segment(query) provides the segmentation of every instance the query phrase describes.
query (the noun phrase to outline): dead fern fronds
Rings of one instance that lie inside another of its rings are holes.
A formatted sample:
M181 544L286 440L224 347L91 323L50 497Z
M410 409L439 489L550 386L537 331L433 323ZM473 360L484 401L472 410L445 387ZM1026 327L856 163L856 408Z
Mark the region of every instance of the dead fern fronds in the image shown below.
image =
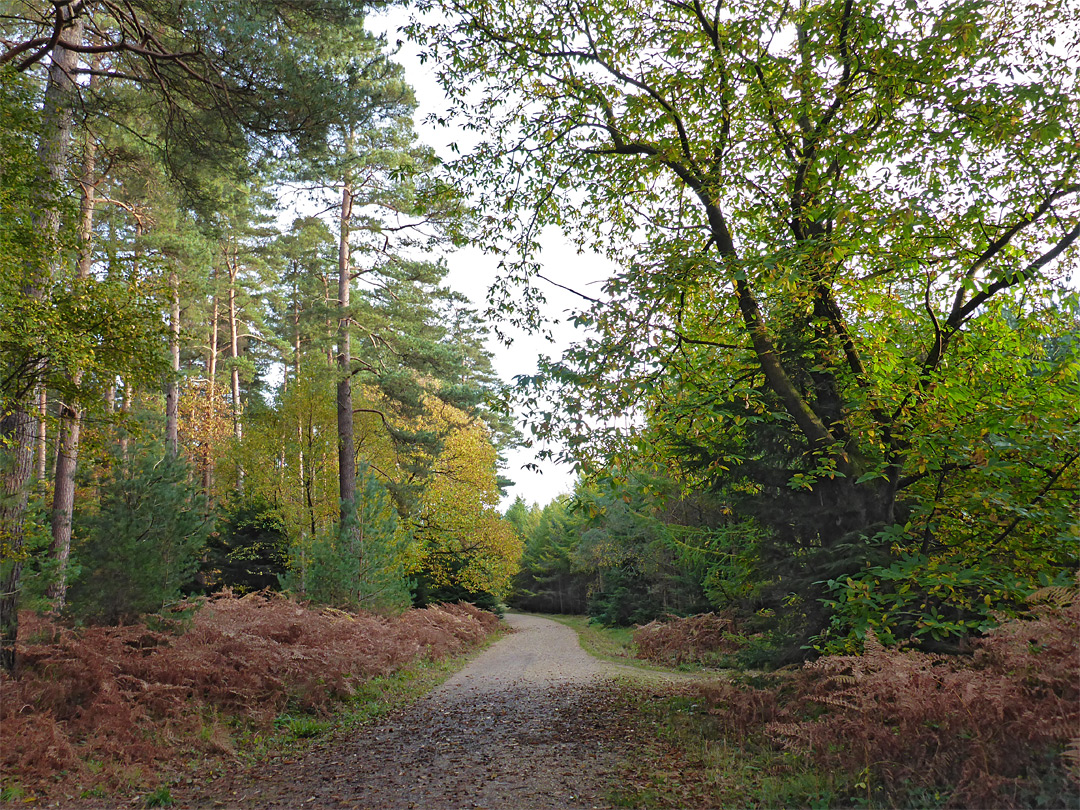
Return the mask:
M1066 771L1071 781L1080 786L1080 737L1071 739L1062 754L1062 758L1066 765Z
M1044 604L1061 609L1068 607L1078 598L1077 588L1060 586L1048 586L1035 591L1028 596L1026 601L1030 604Z
M659 664L677 665L688 663L710 663L719 655L736 651L742 643L733 620L729 617L713 613L707 613L688 617L670 617L638 627L633 634L638 657Z
M288 704L313 712L325 711L332 701L352 695L361 681L390 672L420 655L436 658L466 650L484 639L499 623L497 618L469 606L434 606L393 618L312 610L276 593L252 593L239 598L227 593L208 598L180 635L160 633L139 625L128 627L90 627L76 633L29 614L20 618L21 678L0 675L0 768L38 796L61 796L78 781L80 791L97 784L124 784L130 776L125 769L140 767L150 776L164 764L197 751L232 752L231 742L218 717L231 717L265 729ZM106 764L90 773L82 763L91 760Z
M1048 602L1039 603L1028 620L1007 622L975 642L972 655L946 656L885 648L869 633L864 655L827 656L805 666L796 676L783 682L786 698L777 702L774 690L772 716L756 729L781 746L798 749L822 770L860 775L868 767L876 784L894 796L913 789L930 790L948 797L947 806L1022 807L1033 796L1062 783L1064 770L1072 786L1080 781L1080 600L1052 591ZM742 699L727 692L710 713L748 712L746 706L768 699L754 690ZM805 708L811 702L826 711L807 720ZM1065 748L1056 767L1050 753ZM1055 766L1059 776L1043 776ZM741 733L755 733L751 726Z

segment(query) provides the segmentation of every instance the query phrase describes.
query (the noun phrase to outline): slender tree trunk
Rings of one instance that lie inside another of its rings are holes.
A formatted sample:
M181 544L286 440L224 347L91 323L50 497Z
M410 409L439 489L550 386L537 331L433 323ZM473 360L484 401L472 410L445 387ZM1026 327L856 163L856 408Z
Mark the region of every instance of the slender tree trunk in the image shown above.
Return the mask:
M227 263L229 278L228 301L228 315L230 342L232 411L234 436L238 442L242 441L242 430L239 369L238 363L239 355L239 343L237 313L237 301L238 257L235 252ZM244 473L243 468L238 466L237 473L237 488L241 494L244 488Z
M135 391L133 385L129 382L124 384L123 393L123 399L121 405L121 413L128 417L132 413L135 396ZM129 451L130 439L126 430L121 433L120 443L121 458L126 461L129 455Z
M0 499L0 529L5 547L3 576L0 580L0 667L9 672L14 670L16 662L16 643L18 624L18 603L22 564L21 553L24 537L24 519L28 496L28 482L32 472L35 429L34 419L25 409L17 408L0 418L0 436L11 439L11 450L5 453L3 459L4 465L0 478L5 497Z
M300 313L299 292L297 284L294 280L293 292L293 373L299 390L299 379L301 371L301 359L300 348L301 344L300 331ZM311 508L311 493L306 481L303 418L298 409L296 423L298 455L298 482L305 494L309 512ZM301 545L305 540L301 536Z
M352 202L351 179L347 173L343 179L339 243L339 273L338 296L339 300L338 351L339 381L337 387L337 415L340 511L341 525L345 525L348 511L355 499L356 491L356 477L353 408L351 381L352 368L349 308L350 304L351 264L349 237Z
M72 520L75 491L74 475L76 470L81 428L81 411L78 405L60 402L60 425L51 523L52 539L49 550L49 556L57 565L54 581L48 586L47 595L51 602L51 612L57 614L64 608L67 584L66 578L72 533ZM81 371L74 375L75 385L81 380Z
M315 483L314 463L308 467L303 479L303 485L309 521L309 538L315 538L317 530L314 505L314 496L313 492ZM306 578L307 572L306 543L301 543L301 592L306 594ZM314 450L313 419L309 419L307 426L306 446L313 451L309 457L314 458ZM323 460L325 464L325 455ZM306 445L302 444L302 448Z
M300 316L301 308L300 306L298 286L294 280L293 291L293 368L295 380L299 380L301 359L300 352L301 343L300 326Z
M52 539L48 555L57 563L55 578L47 590L52 612L59 615L66 602L67 571L70 554L75 488L74 478L77 466L81 428L82 409L75 403L60 402L59 437L51 523ZM77 272L78 281L89 278L93 257L93 222L96 194L96 145L91 135L87 133L84 148L79 227L80 253ZM78 389L83 379L83 369L69 370L68 375L74 389Z
M217 270L216 265L213 271L213 280L215 287L212 300L212 308L208 349L207 365L209 396L207 401L208 415L207 424L212 427L216 421L217 410L216 403L216 381L218 350L218 332L219 304L216 290ZM211 495L214 482L214 461L213 448L208 440L205 449L205 462L203 470L203 485L209 504L211 500Z
M166 388L166 438L168 450L172 457L176 457L179 451L178 434L178 423L180 355L180 300L179 277L176 267L171 265L169 275L171 299L169 334L169 346L171 361L171 373Z
M48 449L46 420L47 416L47 391L45 385L39 385L38 390L38 429L36 439L36 479L43 482L46 478Z
M310 536L315 537L317 533L317 527L314 503L315 474L312 463L308 469L304 481L304 489L306 502L308 513ZM310 419L307 426L306 446L312 450L311 457L314 458L314 444L313 425ZM322 461L325 463L325 454Z
M137 212L135 219L135 238L133 254L132 271L133 275L137 277L140 271L141 259L141 240L144 231L142 218ZM133 411L134 401L136 394L132 384L128 382L124 385L121 412L125 415L130 415ZM126 461L129 456L130 438L126 430L121 433L120 444L121 458Z
M336 361L332 346L335 335L335 329L331 319L327 319L325 324L327 344L326 353L326 357L328 368L332 369ZM322 280L324 285L324 302L326 306L326 311L329 312L334 302L332 301L330 291L330 280L328 276L324 275Z
M34 385L27 385L28 393L17 399L7 412L0 414L0 496L0 536L4 544L5 569L0 586L0 668L12 672L15 667L22 550L24 538L24 525L29 483L33 472L37 426L32 412L36 403L32 401ZM61 222L60 209L55 196L64 179L70 140L76 88L73 78L77 63L77 54L60 45L53 49L42 111L42 136L37 149L44 175L40 186L41 204L33 226L51 243L58 235ZM69 41L82 42L83 21L74 20L64 26ZM39 298L47 279L38 277L28 283L25 293L28 297ZM57 273L54 257L52 272Z

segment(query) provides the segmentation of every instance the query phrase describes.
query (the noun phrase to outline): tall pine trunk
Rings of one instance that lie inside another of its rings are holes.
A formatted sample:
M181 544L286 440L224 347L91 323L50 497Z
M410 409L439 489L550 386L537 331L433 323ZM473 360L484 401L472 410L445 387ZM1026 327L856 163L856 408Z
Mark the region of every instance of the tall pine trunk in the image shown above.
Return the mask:
M298 283L294 277L292 296L293 322L293 375L298 388L301 374L301 343L300 320L301 307ZM311 499L311 493L306 481L303 418L298 409L296 420L296 430L298 454L298 483L306 497L306 501L310 511ZM304 533L302 529L300 541L301 549L305 544Z
M142 254L142 238L144 233L143 218L136 212L135 219L135 236L133 253L132 272L133 277L137 277L140 271ZM133 413L135 391L130 382L126 382L123 391L123 399L120 412L128 416ZM120 443L121 458L126 461L129 457L130 435L125 429L121 434Z
M237 286L239 267L239 259L235 251L230 258L226 248L226 263L229 277L228 300L228 319L230 342L230 366L233 426L234 436L238 443L242 440L242 431L239 366L239 342L237 312ZM244 487L244 469L238 465L237 474L237 489L242 495Z
M67 574L72 534L72 524L75 494L75 474L77 467L81 428L82 411L78 404L60 402L59 436L51 526L52 536L49 555L56 563L55 578L47 590L54 614L62 611L66 600ZM96 145L91 135L87 133L84 148L79 227L80 254L76 279L83 281L89 277L93 258L93 221L96 197ZM83 379L83 369L72 369L68 373L73 388L77 390Z
M216 264L213 271L214 291L212 301L211 321L209 327L210 331L208 342L207 367L209 395L207 401L208 416L207 424L212 426L216 421L217 412L216 399L216 384L217 362L218 357L219 307L216 285L217 279L217 269ZM215 470L213 448L208 440L204 449L205 454L203 472L203 487L207 497L208 505L211 504Z
M38 389L37 401L38 409L38 430L36 438L36 456L35 471L37 480L44 481L47 475L47 459L48 453L47 426L46 422L48 401L46 386L40 385Z
M0 533L5 545L6 569L0 582L0 667L8 671L14 670L16 663L16 646L25 514L34 462L37 431L33 399L35 386L31 383L5 413L0 414L0 447L4 448L0 466ZM78 54L58 44L53 51L42 111L42 134L38 149L43 175L40 187L41 201L33 225L46 238L42 241L48 245L56 239L61 225L60 208L55 197L65 178L76 90L73 78ZM68 41L81 42L83 26L81 20L69 21L62 32ZM24 292L28 297L40 298L49 279L38 277L30 280ZM56 272L54 257L52 271Z
M178 434L179 399L180 345L180 301L179 276L175 266L171 266L169 273L170 301L169 341L170 363L170 376L166 386L166 440L170 456L177 457L179 449Z
M349 511L355 499L356 488L355 448L351 378L352 368L350 326L350 313L351 263L349 238L352 204L351 177L346 173L343 179L339 242L339 276L338 293L339 303L338 340L338 355L339 377L336 402L337 409L340 514L341 526L345 525Z

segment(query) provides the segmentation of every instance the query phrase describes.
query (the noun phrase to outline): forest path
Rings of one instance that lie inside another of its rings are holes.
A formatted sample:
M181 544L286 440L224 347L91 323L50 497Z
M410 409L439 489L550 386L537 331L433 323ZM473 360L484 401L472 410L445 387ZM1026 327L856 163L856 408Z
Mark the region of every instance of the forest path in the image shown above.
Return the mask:
M483 653L429 695L370 726L312 747L295 761L267 763L252 771L222 777L211 787L213 798L190 803L210 807L399 808L438 810L445 808L607 808L620 760L632 754L637 730L624 685L615 681L622 668L599 661L581 649L576 633L569 627L535 616L507 615L513 632Z

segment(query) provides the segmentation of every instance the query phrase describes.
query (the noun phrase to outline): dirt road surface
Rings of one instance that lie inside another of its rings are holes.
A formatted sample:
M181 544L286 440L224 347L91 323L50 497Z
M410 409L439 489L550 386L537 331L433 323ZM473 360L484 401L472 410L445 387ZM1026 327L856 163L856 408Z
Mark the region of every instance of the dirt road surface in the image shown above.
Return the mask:
M247 772L227 775L183 805L213 807L397 809L487 808L491 810L566 808L607 808L621 758L632 755L636 730L621 687L612 682L618 668L599 661L581 650L574 630L540 617L508 615L513 631L425 698L360 731L313 747L296 761L272 763Z

